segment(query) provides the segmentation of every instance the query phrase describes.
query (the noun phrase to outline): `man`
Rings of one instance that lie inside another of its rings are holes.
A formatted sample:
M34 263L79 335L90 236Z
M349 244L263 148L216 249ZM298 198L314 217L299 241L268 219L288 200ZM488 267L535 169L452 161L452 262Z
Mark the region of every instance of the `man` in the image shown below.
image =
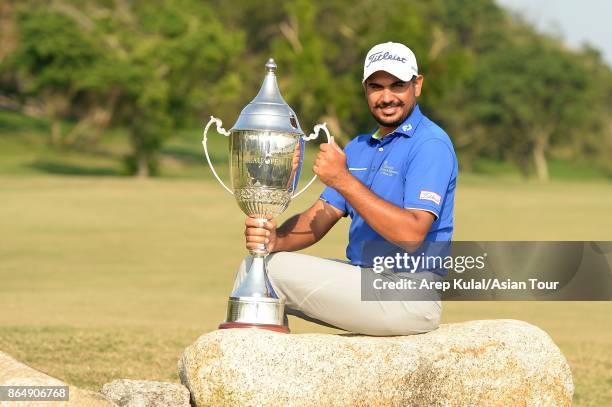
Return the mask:
M374 134L356 137L342 150L333 142L321 145L313 170L327 187L314 205L304 212L294 216L277 228L273 220L261 225L255 218L246 218L246 248L253 249L266 244L271 255L267 257L269 278L278 296L286 299L286 312L321 324L370 335L403 335L427 332L438 327L442 304L435 298L428 301L361 301L361 266L370 267L362 260L362 250L369 242L384 241L408 249L418 247L422 241L450 241L453 230L453 212L457 167L457 161L451 141L443 130L423 115L415 101L423 87L423 76L418 74L416 58L412 51L401 43L378 44L370 50L365 59L363 81L368 106L379 126ZM347 256L349 262L323 259L294 252L315 244L345 215L351 218ZM235 288L244 277L250 265L248 256L240 267L235 284ZM388 272L384 277L395 282L401 273ZM418 270L421 276L435 276L435 270Z

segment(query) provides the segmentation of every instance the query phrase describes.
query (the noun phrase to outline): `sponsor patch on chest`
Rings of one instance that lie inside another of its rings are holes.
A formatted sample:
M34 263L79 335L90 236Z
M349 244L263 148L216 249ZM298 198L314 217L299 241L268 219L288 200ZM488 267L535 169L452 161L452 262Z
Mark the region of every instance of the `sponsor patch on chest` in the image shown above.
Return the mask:
M441 196L434 192L425 190L421 190L420 193L419 199L422 200L428 200L440 205L441 201Z
M398 174L398 172L393 166L389 165L388 161L386 160L385 160L382 165L379 171L380 174L388 176L393 176Z

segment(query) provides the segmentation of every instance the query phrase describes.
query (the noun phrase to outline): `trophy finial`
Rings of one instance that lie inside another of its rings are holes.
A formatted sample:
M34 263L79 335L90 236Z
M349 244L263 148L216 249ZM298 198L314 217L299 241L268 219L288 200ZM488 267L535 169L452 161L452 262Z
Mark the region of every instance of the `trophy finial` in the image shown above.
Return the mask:
M273 58L269 58L266 64L265 63L266 71L267 72L275 73L277 66Z
M236 122L230 131L273 131L304 135L297 121L295 113L282 97L277 82L277 77L275 73L277 66L273 58L269 58L265 64L266 70L262 84L257 95L242 111Z

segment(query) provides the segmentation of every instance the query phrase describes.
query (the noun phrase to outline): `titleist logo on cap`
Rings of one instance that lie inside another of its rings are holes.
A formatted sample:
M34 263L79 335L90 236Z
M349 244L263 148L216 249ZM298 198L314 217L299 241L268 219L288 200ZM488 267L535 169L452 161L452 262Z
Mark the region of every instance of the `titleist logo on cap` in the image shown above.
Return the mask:
M388 52L385 52L382 51L374 53L368 57L368 64L364 67L367 68L373 63L383 60L390 60L397 61L402 63L406 63L406 58L400 57L397 55L392 54Z

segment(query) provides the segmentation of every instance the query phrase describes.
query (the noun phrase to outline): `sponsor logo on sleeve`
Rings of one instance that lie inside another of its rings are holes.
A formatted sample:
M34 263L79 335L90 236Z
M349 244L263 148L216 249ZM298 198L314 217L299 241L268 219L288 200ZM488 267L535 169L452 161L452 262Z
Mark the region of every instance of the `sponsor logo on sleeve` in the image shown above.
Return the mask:
M434 192L425 190L421 190L420 193L419 199L422 200L428 200L440 205L441 201L441 196Z

